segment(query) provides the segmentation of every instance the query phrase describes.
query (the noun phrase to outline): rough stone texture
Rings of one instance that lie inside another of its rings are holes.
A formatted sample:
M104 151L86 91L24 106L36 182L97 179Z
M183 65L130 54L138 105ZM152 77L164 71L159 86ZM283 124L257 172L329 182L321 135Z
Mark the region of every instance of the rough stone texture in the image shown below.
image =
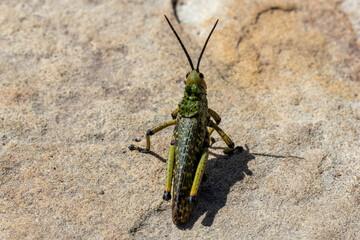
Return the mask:
M357 0L337 1L333 0L301 1L280 0L156 1L9 1L0 2L0 239L165 239L360 239L360 43L359 4ZM172 224L170 203L161 201L165 175L165 159L172 129L165 130L152 137L153 154L140 154L127 150L127 146L139 138L144 146L143 132L155 125L170 119L170 114L183 95L183 80L190 66L162 15L167 13L196 63L206 37L216 19L220 21L203 58L201 68L207 81L209 105L222 116L222 127L238 145L249 146L248 152L225 157L222 152L225 145L217 134L207 169L208 181L202 184L197 207L188 225L181 230Z

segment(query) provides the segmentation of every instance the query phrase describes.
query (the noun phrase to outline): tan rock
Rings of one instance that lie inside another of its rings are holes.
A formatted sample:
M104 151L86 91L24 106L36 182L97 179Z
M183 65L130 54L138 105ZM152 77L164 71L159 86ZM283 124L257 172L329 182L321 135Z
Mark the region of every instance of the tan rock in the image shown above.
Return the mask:
M34 1L4 1L0 7L0 239L160 239L359 239L360 171L360 95L359 4L354 0L291 1L287 0L221 1L59 1ZM189 68L186 58L162 15L170 17L195 63L207 36L216 19L220 20L200 65L208 86L209 105L222 116L221 126L238 145L249 147L249 152L226 157L221 153L225 145L216 134L207 169L208 180L201 187L198 204L188 225L183 230L173 226L171 219L171 204L161 200L165 176L165 160L172 130L168 128L152 137L152 148L155 154L141 154L128 151L127 146L137 138L144 144L143 133L152 126L168 120L183 95L184 80Z

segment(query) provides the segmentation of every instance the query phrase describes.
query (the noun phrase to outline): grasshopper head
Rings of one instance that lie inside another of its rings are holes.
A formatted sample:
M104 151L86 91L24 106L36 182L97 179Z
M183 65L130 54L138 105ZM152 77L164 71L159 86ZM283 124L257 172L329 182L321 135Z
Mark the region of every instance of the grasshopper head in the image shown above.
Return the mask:
M166 19L170 27L174 33L184 51L185 54L189 62L192 71L187 74L186 77L186 85L185 89L188 94L192 93L193 94L194 94L199 91L195 90L195 89L199 89L199 85L200 86L205 90L206 90L206 83L205 83L203 74L199 71L200 62L203 54L205 50L207 44L219 20L217 20L210 33L204 45L199 57L196 69L195 70L191 59L187 51L180 38L173 27L168 18L165 16ZM192 89L192 91L189 90Z
M200 86L202 86L206 91L207 86L204 80L204 75L196 70L192 70L191 72L187 73L186 78L186 85L189 86L194 84Z
M195 70L193 70L187 74L186 86L185 87L184 95L181 102L179 104L179 112L181 116L189 118L195 116L199 114L204 113L203 109L207 109L206 88L206 83L205 83L203 74Z

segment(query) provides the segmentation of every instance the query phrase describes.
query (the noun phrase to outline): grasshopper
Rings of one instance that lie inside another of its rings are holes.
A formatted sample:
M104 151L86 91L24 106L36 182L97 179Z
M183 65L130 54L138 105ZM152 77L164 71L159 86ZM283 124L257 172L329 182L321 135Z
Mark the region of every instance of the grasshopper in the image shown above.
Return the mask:
M242 147L236 147L231 139L218 126L221 120L220 116L213 110L208 107L206 92L207 85L204 80L204 76L199 70L200 61L209 40L219 20L217 20L210 33L204 45L195 70L190 57L180 38L167 17L165 17L169 25L179 42L188 59L191 68L190 72L186 74L186 84L183 98L176 109L171 114L173 120L161 124L152 128L145 133L146 139L146 149L133 145L128 146L130 150L135 150L146 153L150 151L150 136L169 126L175 125L174 132L170 144L166 165L166 178L165 190L162 198L167 201L171 199L171 187L173 196L172 205L172 220L175 225L187 223L196 202L196 196L201 182L204 175L209 154L210 136L215 129L228 146L223 153L230 154L236 149L242 150ZM216 121L211 120L210 117Z

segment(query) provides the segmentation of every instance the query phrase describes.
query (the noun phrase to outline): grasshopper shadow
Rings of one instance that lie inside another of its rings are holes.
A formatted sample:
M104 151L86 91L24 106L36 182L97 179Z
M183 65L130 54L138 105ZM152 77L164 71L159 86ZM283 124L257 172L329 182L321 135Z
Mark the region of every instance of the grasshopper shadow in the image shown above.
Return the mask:
M185 226L181 227L183 229L191 229L195 223L202 215L206 214L202 221L202 225L207 226L211 226L218 211L225 206L227 201L227 196L230 192L230 188L236 183L240 181L247 175L251 176L252 172L248 167L248 162L255 159L254 155L250 154L248 149L241 152L237 151L233 154L229 156L217 154L210 152L210 156L215 156L215 159L209 159L206 170L207 180L201 184L198 196L199 203L195 206L194 211L190 220Z

